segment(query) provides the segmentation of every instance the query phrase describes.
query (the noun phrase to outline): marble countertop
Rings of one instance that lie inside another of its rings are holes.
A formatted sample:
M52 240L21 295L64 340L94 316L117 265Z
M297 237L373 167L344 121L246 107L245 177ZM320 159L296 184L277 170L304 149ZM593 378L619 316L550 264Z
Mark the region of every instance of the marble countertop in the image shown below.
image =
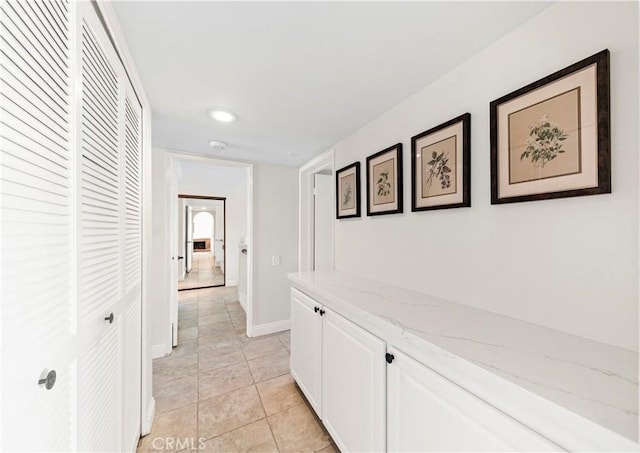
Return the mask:
M341 314L363 321L374 334L385 336L388 343L394 338L414 344L434 346L465 360L528 391L633 441L638 442L638 354L630 351L421 293L336 271L321 271L289 274L289 278L294 286Z

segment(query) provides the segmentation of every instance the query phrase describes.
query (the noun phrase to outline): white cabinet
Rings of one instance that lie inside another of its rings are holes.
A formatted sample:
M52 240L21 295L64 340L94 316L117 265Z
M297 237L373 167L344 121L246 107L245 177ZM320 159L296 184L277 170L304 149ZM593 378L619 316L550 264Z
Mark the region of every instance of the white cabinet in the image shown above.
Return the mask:
M322 320L319 314L319 304L307 296L292 288L291 293L291 344L290 367L292 375L319 417L322 417L321 410L321 401L322 327Z
M389 349L394 359L387 369L387 421L388 451L399 452L420 451L559 451L557 447L506 415L420 363L395 349Z
M364 451L368 452L385 451L385 399L386 363L385 358L386 346L383 341L332 311L323 307L322 326L322 411L324 424L341 451Z
M343 451L385 451L385 342L296 290L291 290L291 373L338 446Z

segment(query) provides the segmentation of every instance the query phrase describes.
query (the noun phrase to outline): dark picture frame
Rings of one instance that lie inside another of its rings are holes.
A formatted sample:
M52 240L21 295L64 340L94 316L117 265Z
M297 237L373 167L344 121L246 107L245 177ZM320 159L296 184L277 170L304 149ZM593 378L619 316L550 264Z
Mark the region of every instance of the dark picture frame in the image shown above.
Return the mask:
M611 193L610 106L610 52L606 49L489 103L490 104L491 204L499 204Z
M336 219L343 219L352 218L361 216L361 194L360 189L361 185L360 174L360 162L355 162L344 167L336 171Z
M403 183L402 154L402 143L397 143L366 158L367 196L367 216L372 216L399 213L403 213Z
M465 207L471 207L471 162L470 158L471 148L471 117L470 113L466 113L414 136L411 139L411 186L412 212Z

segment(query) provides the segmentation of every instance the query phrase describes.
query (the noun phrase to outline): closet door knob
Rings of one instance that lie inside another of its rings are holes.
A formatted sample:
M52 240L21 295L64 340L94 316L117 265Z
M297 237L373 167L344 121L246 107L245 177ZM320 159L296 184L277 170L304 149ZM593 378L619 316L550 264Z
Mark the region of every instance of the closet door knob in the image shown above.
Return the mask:
M317 306L314 307L314 311L316 314L319 310L319 307Z
M325 310L321 309L320 308L319 312L322 317L325 313Z
M112 324L114 319L114 314L112 313L111 312L109 316L104 318L105 321L109 321L109 324Z
M38 383L40 385L44 385L47 390L48 390L52 389L55 384L56 380L56 374L55 370L50 370L47 374L45 378L39 380Z

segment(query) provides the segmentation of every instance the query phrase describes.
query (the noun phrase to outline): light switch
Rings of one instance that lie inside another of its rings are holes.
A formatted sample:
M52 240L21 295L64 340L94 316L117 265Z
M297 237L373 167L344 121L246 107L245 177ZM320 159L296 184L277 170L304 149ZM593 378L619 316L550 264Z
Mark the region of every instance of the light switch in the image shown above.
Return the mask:
M272 258L272 266L279 266L281 261L281 257L278 255L273 255Z

